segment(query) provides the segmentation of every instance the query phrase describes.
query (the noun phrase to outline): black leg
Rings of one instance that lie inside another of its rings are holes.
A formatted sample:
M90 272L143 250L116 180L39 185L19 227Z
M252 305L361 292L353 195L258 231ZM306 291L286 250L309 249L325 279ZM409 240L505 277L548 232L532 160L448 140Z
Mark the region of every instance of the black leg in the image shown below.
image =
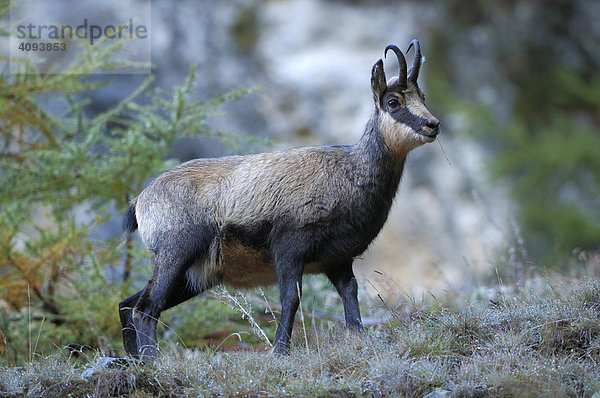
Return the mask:
M165 311L182 303L200 294L203 290L199 290L189 284L184 276L179 277L176 282L176 283L163 308L162 311Z
M352 270L352 260L340 264L342 265L334 268L327 272L327 276L335 287L342 299L344 308L346 325L351 331L363 331L363 326L361 320L357 295L358 291L357 282Z
M122 327L123 346L127 355L137 358L139 352L137 342L136 330L132 320L132 310L137 303L143 291L143 290L122 301L119 305L119 311ZM176 283L162 310L165 311L196 296L201 292L189 285L183 276L177 279Z
M276 332L274 344L274 352L278 354L288 355L290 350L290 339L293 328L295 315L299 306L302 289L302 280L303 264L298 262L284 261L276 262L276 269L280 294L280 301L282 308L282 314Z
M126 354L132 357L137 357L138 353L138 348L136 340L136 333L132 318L132 311L138 300L141 295L142 291L140 291L135 294L127 298L119 303L119 314L122 327L122 332L123 344Z
M195 295L191 290L181 291L185 278L186 262L172 263L177 261L177 256L155 254L153 258L154 268L153 274L146 287L142 292L132 312L132 319L136 334L136 340L139 358L143 360L151 360L157 358L158 354L156 335L156 327L160 313L164 310L182 302Z

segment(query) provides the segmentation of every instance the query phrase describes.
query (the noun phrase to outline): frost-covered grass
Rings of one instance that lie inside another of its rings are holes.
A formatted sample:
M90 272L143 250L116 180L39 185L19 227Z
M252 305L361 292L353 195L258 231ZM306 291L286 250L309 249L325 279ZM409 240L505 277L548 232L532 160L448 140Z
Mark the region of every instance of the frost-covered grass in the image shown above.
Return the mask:
M164 349L160 359L150 366L133 363L107 365L98 354L75 360L59 356L39 359L21 368L5 367L0 369L0 396L182 396L408 396L421 397L437 390L438 396L513 396L524 397L551 396L600 397L600 283L592 281L560 288L547 284L546 289L501 295L497 300L478 300L458 306L437 300L433 303L414 306L408 315L396 316L394 320L372 328L362 336L348 335L342 327L324 331L297 324L290 357L280 357L264 351L228 352L213 350Z

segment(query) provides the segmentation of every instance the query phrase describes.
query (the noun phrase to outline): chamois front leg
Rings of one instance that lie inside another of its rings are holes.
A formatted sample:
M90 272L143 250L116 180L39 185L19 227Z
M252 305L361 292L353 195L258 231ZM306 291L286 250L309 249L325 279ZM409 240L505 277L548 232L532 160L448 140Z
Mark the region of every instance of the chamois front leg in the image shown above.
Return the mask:
M290 340L293 328L295 316L300 302L302 290L302 276L304 264L296 261L291 261L281 260L276 263L276 269L280 294L280 302L282 307L282 311L279 323L277 327L274 345L274 352L278 354L289 355L290 349Z
M338 292L342 299L344 308L346 325L352 332L359 332L363 330L357 295L358 291L358 285L352 269L352 260L348 260L337 267L330 269L326 274Z

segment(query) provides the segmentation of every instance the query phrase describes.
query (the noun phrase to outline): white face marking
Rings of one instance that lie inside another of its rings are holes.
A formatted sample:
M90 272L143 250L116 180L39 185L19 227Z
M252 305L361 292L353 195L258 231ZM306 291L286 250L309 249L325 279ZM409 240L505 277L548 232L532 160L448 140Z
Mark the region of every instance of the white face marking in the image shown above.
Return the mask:
M406 106L409 111L413 114L417 116L421 117L425 119L431 119L432 116L421 101L417 94L406 95Z
M406 124L400 123L393 119L393 118L388 112L381 112L380 123L380 130L388 147L398 156L405 156L412 150L426 143L433 141L435 139L419 134Z

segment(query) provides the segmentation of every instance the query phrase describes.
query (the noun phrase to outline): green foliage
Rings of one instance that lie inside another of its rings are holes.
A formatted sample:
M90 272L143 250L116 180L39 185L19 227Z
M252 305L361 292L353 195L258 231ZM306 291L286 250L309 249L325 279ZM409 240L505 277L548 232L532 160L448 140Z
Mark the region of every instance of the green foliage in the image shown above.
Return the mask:
M137 246L129 241L125 258L116 250L118 243L115 239L99 240L94 233L94 229L122 213L128 201L140 191L145 181L174 164L165 158L175 142L183 137L208 136L207 119L223 103L244 95L247 90L231 92L207 102L190 99L196 75L193 68L183 84L171 90L151 89L152 77L148 77L135 91L117 104L95 115L89 116L89 92L111 83L108 75L91 81L91 72L116 70L124 64L112 57L119 46L104 43L86 47L81 55L61 74L40 74L36 67L24 60L19 64L20 73L10 74L5 70L0 76L0 359L4 362L22 362L36 355L69 346L73 348L96 347L111 353L120 345L120 329L116 304L135 290L134 274L148 268L145 257ZM59 113L46 110L50 102Z
M430 100L450 114L459 115L463 122L461 128L481 142L490 152L489 165L492 176L511 185L513 197L516 201L518 222L522 228L526 246L534 257L549 265L566 263L555 259L568 256L574 248L589 250L600 246L600 157L598 153L600 143L598 110L600 106L600 80L597 75L599 51L588 43L599 38L593 27L591 14L584 12L589 3L585 1L542 3L530 1L520 2L518 7L507 7L497 2L473 2L454 0L445 2L440 14L445 23L438 23L433 31L431 52L435 54L436 62L428 66L430 85L435 88L429 95Z

